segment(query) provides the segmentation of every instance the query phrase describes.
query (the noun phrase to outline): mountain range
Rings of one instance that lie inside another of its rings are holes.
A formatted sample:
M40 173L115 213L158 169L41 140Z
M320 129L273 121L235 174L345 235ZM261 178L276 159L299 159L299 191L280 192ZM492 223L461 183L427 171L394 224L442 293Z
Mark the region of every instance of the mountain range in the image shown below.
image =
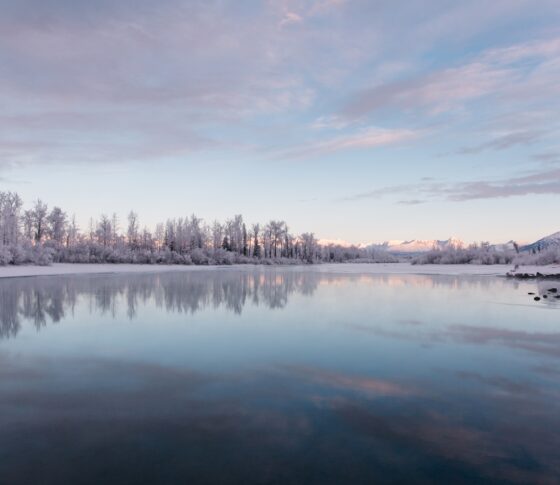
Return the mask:
M357 245L358 247L366 249L377 249L397 254L413 254L426 252L435 249L443 250L452 248L457 249L464 248L469 245L454 236L446 240L391 240L380 243L370 243ZM552 246L560 247L560 232L557 232L530 244L520 245L520 251L525 251L542 250ZM492 248L499 251L515 250L515 241L510 241L506 243L491 245ZM351 246L351 244L341 240L321 240L320 243L325 244L335 244L345 246Z
M556 247L560 248L560 231L540 239L533 243L521 247L521 251L538 251L552 247Z
M440 249L440 250L453 248L458 249L465 247L465 243L459 239L454 237L452 237L446 240L418 240L398 241L400 240L387 241L381 244L370 244L368 247L372 249L381 249L391 253L408 254L426 252L435 249Z

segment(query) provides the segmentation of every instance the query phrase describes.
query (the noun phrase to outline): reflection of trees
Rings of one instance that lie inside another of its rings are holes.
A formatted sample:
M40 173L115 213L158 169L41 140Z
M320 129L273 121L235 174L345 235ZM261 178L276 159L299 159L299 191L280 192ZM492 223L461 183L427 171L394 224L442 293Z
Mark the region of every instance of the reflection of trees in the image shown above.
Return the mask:
M355 283L391 287L396 289L423 288L427 290L447 289L460 292L466 289L488 290L492 285L503 285L513 289L526 283L491 277L440 276L422 275L378 275L325 273L308 269L286 268L234 269L178 272L155 274L103 275L0 279L0 339L14 336L19 332L22 320L31 321L38 330L49 322L55 323L63 319L76 308L89 308L90 312L115 317L123 310L130 319L136 318L142 306L152 306L173 313L193 314L207 308L222 308L239 315L246 304L274 309L286 306L290 294L312 295L319 284L332 285Z
M14 286L3 284L0 293L0 338L4 338L16 335L20 329L18 297L19 295Z
M47 321L58 322L64 317L68 309L72 309L75 303L76 295L74 288L68 281L57 280L56 284L50 284L46 279L39 279L35 281L28 279L10 279L0 282L0 337L7 337L16 335L20 329L20 316L32 322L37 329L46 325Z
M38 330L50 322L56 323L63 319L68 313L72 313L79 302L94 312L115 317L121 308L125 308L128 318L135 319L140 306L151 304L168 312L193 314L206 308L223 308L240 315L247 301L254 305L263 305L272 309L285 307L290 293L313 294L322 276L312 272L276 269L268 269L263 271L232 271L190 272L136 275L84 276L67 276L44 278L12 279L0 281L0 339L14 336L19 332L21 325L20 319L31 321Z

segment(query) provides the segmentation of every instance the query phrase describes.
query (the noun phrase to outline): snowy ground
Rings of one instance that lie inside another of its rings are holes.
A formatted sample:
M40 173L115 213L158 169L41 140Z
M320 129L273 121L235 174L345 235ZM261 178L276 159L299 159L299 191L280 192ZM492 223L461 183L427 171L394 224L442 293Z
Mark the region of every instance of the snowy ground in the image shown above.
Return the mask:
M0 278L81 274L153 273L191 271L215 271L221 269L252 270L256 268L263 269L267 266L240 265L228 266L137 265L129 264L54 264L50 266L12 266L0 267ZM502 276L513 269L511 265L412 265L408 263L358 264L344 263L346 264L324 264L305 266L306 270L329 273L346 274L391 274L462 275ZM560 274L560 265L551 265L549 266L526 266L518 268L516 272L525 273ZM282 268L293 270L302 266L282 266Z

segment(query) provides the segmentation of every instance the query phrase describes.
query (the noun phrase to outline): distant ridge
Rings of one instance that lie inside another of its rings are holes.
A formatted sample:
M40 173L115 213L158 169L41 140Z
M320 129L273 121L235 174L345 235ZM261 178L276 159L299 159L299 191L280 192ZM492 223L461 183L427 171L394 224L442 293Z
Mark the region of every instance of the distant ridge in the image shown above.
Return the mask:
M521 247L521 251L538 251L550 248L551 247L560 247L560 231L550 235L542 238L535 242Z
M336 239L331 240L327 239L322 239L318 242L323 245L339 245L345 247L349 247L353 246L364 249L378 249L392 253L407 254L412 254L425 252L437 249L462 248L466 246L463 241L454 237L444 240L415 240L417 239L402 241L404 240L391 240L380 243L367 243L353 244L344 240Z
M452 237L446 240L419 240L397 241L387 241L381 244L371 244L368 248L377 249L382 249L388 252L403 254L411 254L427 252L436 249L442 250L447 249L459 249L465 247L465 244L462 240Z
M339 245L345 247L349 247L353 246L364 249L381 250L391 253L412 255L427 252L432 250L459 249L469 247L465 242L455 237L451 237L446 240L419 240L415 239L409 240L389 240L382 243L367 243L353 244L343 240L319 240L319 243L325 245ZM530 244L519 245L519 250L523 252L540 251L552 247L556 247L560 248L560 231L542 238L537 241ZM511 240L505 243L490 245L490 248L497 251L515 251L517 246L515 241Z

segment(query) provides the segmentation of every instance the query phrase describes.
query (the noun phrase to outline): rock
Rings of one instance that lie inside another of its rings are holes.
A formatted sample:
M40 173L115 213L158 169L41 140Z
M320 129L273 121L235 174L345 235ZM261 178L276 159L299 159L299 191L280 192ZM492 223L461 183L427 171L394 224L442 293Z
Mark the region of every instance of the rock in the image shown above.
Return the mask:
M536 296L534 297L534 301L539 301L542 299L540 297Z
M542 297L546 299L547 297L548 299L548 297L545 293Z
M553 293L557 293L558 289L556 288L551 288L547 290L549 291L547 292Z
M535 293L533 292L528 292L528 295L535 295Z
M507 277L511 277L519 279L539 279L556 280L560 280L560 274L544 274L539 272L535 273L521 273L507 272L506 275ZM558 288L555 289L558 291Z

